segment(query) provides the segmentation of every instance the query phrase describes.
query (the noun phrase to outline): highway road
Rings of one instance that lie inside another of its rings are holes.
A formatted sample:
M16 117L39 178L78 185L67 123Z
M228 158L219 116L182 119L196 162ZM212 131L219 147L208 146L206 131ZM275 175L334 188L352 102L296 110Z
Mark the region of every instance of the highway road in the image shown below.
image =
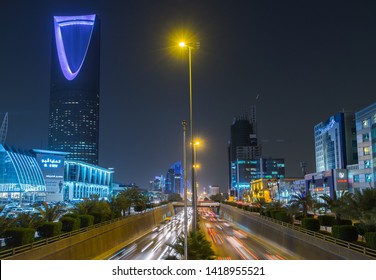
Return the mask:
M232 223L216 215L208 208L202 208L200 212L201 221L200 222L201 226L207 237L212 243L212 247L218 259L226 260L282 260L301 259L301 258L271 242L265 239L261 236L254 235Z
M176 252L168 245L176 242L178 236L184 234L184 221L183 210L172 217L170 221L165 221L155 228L151 232L129 245L123 248L114 255L108 259L113 260L157 260L164 259L168 256L175 256ZM188 207L188 229L191 222L191 209Z
M301 259L301 258L271 242L265 239L261 236L257 236L214 214L210 208L199 208L200 222L200 226L207 238L211 243L218 260L282 260ZM178 236L184 234L183 227L184 219L182 210L174 216L170 221L165 221L149 233L135 241L135 242L121 249L109 259L114 260L157 260L164 259L169 256L175 256L176 252L167 244L174 244ZM191 224L191 209L189 208L188 217Z

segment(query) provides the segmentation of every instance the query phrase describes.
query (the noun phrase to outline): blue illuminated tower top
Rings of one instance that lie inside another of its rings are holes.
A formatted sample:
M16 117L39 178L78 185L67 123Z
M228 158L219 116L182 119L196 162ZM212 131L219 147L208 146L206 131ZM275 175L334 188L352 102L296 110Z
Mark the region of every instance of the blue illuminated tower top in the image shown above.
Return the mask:
M54 16L54 27L56 47L61 69L64 75L67 80L73 80L78 74L84 62L89 46L94 27L94 23L96 15L86 15L82 16Z

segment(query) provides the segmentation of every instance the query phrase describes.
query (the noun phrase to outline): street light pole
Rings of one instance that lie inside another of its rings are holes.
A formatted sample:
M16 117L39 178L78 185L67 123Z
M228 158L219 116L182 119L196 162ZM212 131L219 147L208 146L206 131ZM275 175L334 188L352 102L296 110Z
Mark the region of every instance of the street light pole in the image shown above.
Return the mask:
M179 45L180 47L189 49L188 50L189 70L189 87L190 115L190 129L191 151L191 170L192 204L192 208L193 212L192 219L192 231L196 231L197 227L197 196L195 178L195 172L194 149L194 145L193 122L193 105L192 82L192 49L194 48L192 44L187 44L183 42L180 42Z
M192 197L192 208L193 212L192 225L192 231L196 231L197 227L197 194L196 190L195 173L195 165L194 144L193 123L193 104L192 83L192 47L188 45L189 63L189 78L190 100L190 130L191 146L192 144L191 150L192 154L191 155L191 159L192 163L191 165Z
M187 242L188 236L188 226L187 205L187 185L186 164L186 125L187 123L184 119L182 123L183 127L183 161L184 183L184 259L188 261L188 240Z

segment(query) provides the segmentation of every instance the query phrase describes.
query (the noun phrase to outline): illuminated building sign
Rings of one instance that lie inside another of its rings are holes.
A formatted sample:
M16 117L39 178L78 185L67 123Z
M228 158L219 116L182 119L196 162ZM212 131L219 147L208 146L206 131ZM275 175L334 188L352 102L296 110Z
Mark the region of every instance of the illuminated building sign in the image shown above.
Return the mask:
M42 166L45 168L59 168L61 165L63 161L60 159L56 159L48 158L46 159L41 159Z
M335 182L335 186L337 190L348 190L348 173L346 169L336 169L334 173Z
M346 177L345 172L338 172L338 177L337 182L340 183L347 183L347 175Z
M95 15L86 15L82 16L54 16L54 26L56 46L61 69L66 79L71 80L75 79L79 72L83 64L89 47L95 19Z
M329 123L325 126L320 129L320 133L322 134L330 130L334 125L336 123L334 119L331 119Z
M64 156L60 155L44 154L36 154L37 161L41 169L46 184L46 188L48 193L51 198L51 200L58 201L63 199L64 174Z

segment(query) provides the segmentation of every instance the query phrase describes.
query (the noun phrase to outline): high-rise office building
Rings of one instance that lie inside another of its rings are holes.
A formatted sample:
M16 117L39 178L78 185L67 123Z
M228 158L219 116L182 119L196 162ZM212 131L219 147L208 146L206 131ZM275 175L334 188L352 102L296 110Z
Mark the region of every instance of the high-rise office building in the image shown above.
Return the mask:
M259 179L281 179L285 178L285 166L284 159L264 158L260 157L256 159L238 160L232 163L231 181L232 189L244 189L248 188L251 181Z
M165 177L162 175L158 176L155 176L154 180L150 181L150 185L149 189L152 191L156 191L163 192L165 189Z
M234 118L233 123L231 126L230 151L230 161L236 161L236 159L253 159L261 155L261 147L258 143L257 139L256 122L256 110L255 106L251 106L251 112L242 116Z
M99 125L99 95L100 63L100 21L96 15L84 15L80 16L55 16L53 20L53 32L51 66L50 110L49 123L49 150L68 152L67 159L83 161L94 165L98 165Z
M258 143L257 139L256 114L256 106L251 106L250 112L239 117L234 118L231 128L230 141L228 147L229 173L229 182L230 192L235 194L240 189L249 187L250 179L256 171L257 167L256 159L261 157L261 147Z
M359 172L353 176L353 181L355 185L363 189L369 187L376 188L376 102L356 112L356 120L357 142L357 146L359 158L358 161L358 166Z
M183 175L183 170L181 162L176 162L168 169L165 180L165 187L164 192L165 194L174 193L183 194L183 182L184 184Z
M355 121L355 114L350 112L341 112L332 116L324 122L321 122L314 127L315 147L316 168L316 172L319 172L334 169L345 169L347 165L357 163L357 147Z

